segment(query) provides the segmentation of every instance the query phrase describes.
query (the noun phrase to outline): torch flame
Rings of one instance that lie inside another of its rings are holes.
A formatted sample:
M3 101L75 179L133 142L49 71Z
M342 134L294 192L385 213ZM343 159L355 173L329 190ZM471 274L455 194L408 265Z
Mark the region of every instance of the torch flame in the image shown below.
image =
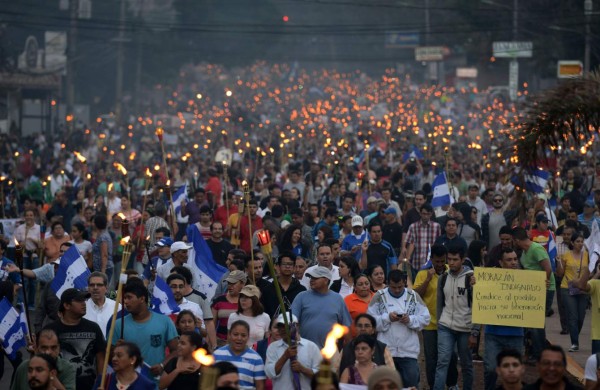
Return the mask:
M111 190L112 192L113 187L113 183L109 183L108 188L109 193Z
M167 180L166 185L166 186L170 186L170 180L171 179Z
M213 364L214 362L214 358L213 356L208 354L206 350L202 348L198 348L193 354L194 359L198 362L204 366L209 366Z
M146 168L146 173L145 171L146 176L150 177L151 178L152 178L152 174L150 170L148 169L150 168Z
M21 246L20 245L18 241L17 241L16 237L13 237L15 247Z
M127 245L130 240L130 236L129 236L122 238L120 241L120 245L123 246Z
M87 159L80 153L76 151L73 152L77 159L82 163L86 163Z
M121 212L120 211L117 215L123 220L126 220L126 216Z
M322 356L326 359L331 359L334 355L337 350L337 340L343 337L348 331L348 327L335 323L329 333L328 333L324 347L321 351Z
M116 162L113 164L115 168L120 171L123 175L127 175L127 171L125 167L121 164L117 162Z

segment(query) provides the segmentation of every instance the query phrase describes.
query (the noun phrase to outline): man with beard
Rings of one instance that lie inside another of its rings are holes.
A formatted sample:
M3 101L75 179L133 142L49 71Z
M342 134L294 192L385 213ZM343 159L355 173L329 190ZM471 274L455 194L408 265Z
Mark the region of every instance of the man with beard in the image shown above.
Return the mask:
M105 354L105 341L100 327L95 323L84 318L86 311L86 300L91 297L90 293L73 288L68 288L61 294L59 310L61 314L59 320L50 324L45 328L54 330L58 337L63 358L76 368L76 389L91 389L97 376L101 372Z
M35 390L54 390L58 389L54 384L54 380L57 374L57 368L56 359L49 355L45 354L37 354L29 361L27 377L30 389Z
M52 376L51 385L55 388L61 390L75 390L75 370L74 366L70 365L68 361L59 357L60 353L60 347L58 338L55 332L49 329L46 329L41 331L37 337L37 342L35 350L35 354L46 354L56 359L57 373ZM10 390L27 390L34 387L28 386L28 369L30 360L25 360L20 364L15 373L14 380Z

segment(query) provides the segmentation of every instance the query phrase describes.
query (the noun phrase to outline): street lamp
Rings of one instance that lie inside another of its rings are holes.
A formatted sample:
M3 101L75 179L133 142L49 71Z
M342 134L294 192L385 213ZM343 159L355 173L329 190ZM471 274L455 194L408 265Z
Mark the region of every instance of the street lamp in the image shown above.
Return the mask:
M584 61L584 75L588 75L590 70L590 56L591 34L591 30L590 21L592 13L593 8L593 4L592 0L584 0L585 29L585 38Z

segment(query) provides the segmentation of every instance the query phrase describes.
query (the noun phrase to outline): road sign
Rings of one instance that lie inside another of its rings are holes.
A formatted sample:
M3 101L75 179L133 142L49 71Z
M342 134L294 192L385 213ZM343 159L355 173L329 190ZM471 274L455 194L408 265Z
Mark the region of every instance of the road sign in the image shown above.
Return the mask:
M567 78L582 77L584 68L582 61L558 61L557 72L557 78Z
M423 47L419 47L415 48L415 57L416 61L442 61L447 53L448 49L442 46L425 46Z
M501 58L515 58L532 57L533 46L532 42L493 42L493 53L494 57Z
M456 71L456 76L459 78L477 78L478 74L478 69L476 68L457 68Z
M420 39L418 33L411 33L395 31L391 31L385 33L385 48L393 48L408 49L418 47Z

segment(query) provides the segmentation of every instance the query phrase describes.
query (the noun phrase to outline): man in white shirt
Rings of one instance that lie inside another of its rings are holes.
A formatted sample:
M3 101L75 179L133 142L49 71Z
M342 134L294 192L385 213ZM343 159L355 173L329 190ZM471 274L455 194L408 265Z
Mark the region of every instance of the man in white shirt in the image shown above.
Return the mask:
M170 246L171 259L157 268L157 275L162 279L166 281L170 273L172 268L176 266L187 266L189 245L184 242L180 241L176 241Z
M338 266L333 265L333 253L332 249L330 245L325 243L321 243L317 250L317 264L306 269L304 276L301 281L301 284L308 290L310 287L310 277L308 276L310 272L320 266L327 268L331 271L332 276L330 280L330 285L336 280L340 279Z
M487 205L479 196L479 186L476 184L471 184L468 188L468 196L466 202L471 206L476 208L478 212L477 213L477 219L476 223L481 226L481 220L483 216L488 213Z
M292 339L296 341L290 346L286 343L284 321L283 315L287 314L289 319L289 313L278 315L276 327L281 339L273 342L269 346L266 353L265 372L268 377L272 379L274 389L294 388L294 373L298 374L301 389L306 389L310 388L311 379L318 370L322 358L318 347L314 342L300 337L300 335L297 317L294 314L289 322L291 329Z
M167 281L166 281L172 292L176 302L181 310L188 310L192 312L196 318L198 324L203 320L203 315L202 311L200 307L197 303L187 300L184 296L185 285L186 285L185 279L182 275L176 274L172 274L168 276Z
M108 280L106 274L97 271L92 273L88 278L88 290L92 296L86 300L86 314L82 317L98 324L105 338L106 338L107 325L114 312L114 308L117 303L113 300L106 297ZM118 303L118 310L121 310L121 305Z

